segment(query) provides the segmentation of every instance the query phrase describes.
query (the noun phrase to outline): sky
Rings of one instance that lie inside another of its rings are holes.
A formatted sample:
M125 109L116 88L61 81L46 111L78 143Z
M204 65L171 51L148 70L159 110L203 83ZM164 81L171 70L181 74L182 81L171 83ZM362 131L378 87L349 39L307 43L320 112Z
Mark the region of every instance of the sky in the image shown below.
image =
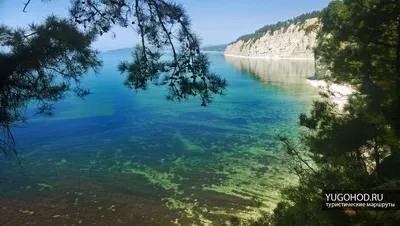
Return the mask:
M176 0L184 5L192 21L192 30L201 35L203 45L208 45L227 44L235 40L242 35L251 33L267 24L271 24L289 19L299 15L326 7L331 0ZM24 4L27 0L0 0L0 23L13 27L23 27L32 22L41 22L45 16L52 13L61 16L68 16L69 0L53 0L49 3L43 3L39 0L31 0L26 13L22 12ZM139 38L135 32L131 30L123 28L117 28L113 30L116 35L115 39L111 34L102 35L92 46L102 51L121 48L132 47L139 42Z

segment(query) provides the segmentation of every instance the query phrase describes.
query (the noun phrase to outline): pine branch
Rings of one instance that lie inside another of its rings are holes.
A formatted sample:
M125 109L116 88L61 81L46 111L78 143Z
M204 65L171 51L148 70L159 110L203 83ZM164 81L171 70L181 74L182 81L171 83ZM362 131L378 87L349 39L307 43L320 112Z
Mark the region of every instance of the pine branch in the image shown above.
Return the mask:
M29 4L31 0L29 0L25 3L24 4L23 12L26 13L26 9Z

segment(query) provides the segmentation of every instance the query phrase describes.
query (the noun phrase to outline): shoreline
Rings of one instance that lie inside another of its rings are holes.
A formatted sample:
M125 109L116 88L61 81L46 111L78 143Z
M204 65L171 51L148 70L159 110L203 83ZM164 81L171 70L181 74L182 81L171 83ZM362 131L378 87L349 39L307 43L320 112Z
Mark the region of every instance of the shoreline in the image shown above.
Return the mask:
M314 58L310 58L292 57L276 57L258 56L250 56L236 55L223 53L224 55L224 56L240 58L258 59L264 59L281 60L310 60L314 61Z
M208 53L217 53L222 54L225 52L220 51L216 51L204 50L200 50L201 52Z
M334 95L330 97L331 101L333 101L336 105L340 111L342 111L345 104L348 103L348 99L349 95L350 95L356 91L348 85L340 84L328 84L325 80L312 80L307 78L307 82L313 87L317 88L318 89L322 89L323 91L327 91L329 85L329 91L331 91ZM251 56L235 55L222 53L224 54L224 56L240 58L256 59L285 60L310 60L314 61L314 58L298 58L292 57L294 58L286 57L277 57L255 56Z
M312 86L321 89L326 92L329 86L329 91L331 91L334 95L329 98L336 104L336 105L340 111L342 111L344 106L344 105L348 103L348 96L357 91L347 85L341 84L329 84L324 80L313 80L307 79L307 82Z

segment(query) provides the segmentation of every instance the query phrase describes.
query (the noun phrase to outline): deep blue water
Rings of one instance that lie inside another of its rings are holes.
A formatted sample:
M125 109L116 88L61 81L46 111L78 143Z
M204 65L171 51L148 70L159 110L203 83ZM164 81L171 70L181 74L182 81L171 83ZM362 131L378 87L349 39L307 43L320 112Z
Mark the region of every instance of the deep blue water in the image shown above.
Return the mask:
M275 137L279 133L294 135L298 133L297 116L308 109L317 92L306 81L307 77L313 76L314 70L312 61L264 60L226 58L221 54L209 54L213 71L226 78L229 84L226 96L216 97L213 103L205 108L200 106L200 100L195 99L180 103L167 102L164 97L165 87L151 87L146 91L135 92L123 86L124 76L119 74L116 66L120 60L129 59L129 51L115 51L102 54L104 65L97 76L89 75L82 84L94 93L83 100L71 96L56 105L55 118L34 117L22 128L13 129L23 163L25 175L20 174L14 161L1 162L0 195L0 216L10 216L0 219L0 225L12 225L23 222L18 216L23 216L26 222L48 223L53 225L101 222L108 225L124 224L131 225L157 225L179 223L184 226L193 223L204 225L211 222L214 226L221 224L232 215L247 216L253 212L253 197L259 197L266 209L273 207L279 197L277 191L284 185L293 181L286 169L284 155Z

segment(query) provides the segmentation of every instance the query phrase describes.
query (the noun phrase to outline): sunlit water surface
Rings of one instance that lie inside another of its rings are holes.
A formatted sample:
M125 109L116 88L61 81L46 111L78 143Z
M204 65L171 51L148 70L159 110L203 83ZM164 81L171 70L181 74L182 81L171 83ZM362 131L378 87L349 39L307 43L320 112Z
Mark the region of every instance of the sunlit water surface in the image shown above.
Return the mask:
M0 225L36 224L41 225L125 225L221 225L233 215L244 217L252 217L258 208L271 209L279 199L279 188L294 181L287 171L282 149L274 136L280 133L294 135L298 132L297 119L298 113L306 112L317 93L307 82L306 78L314 75L313 61L289 60L261 60L225 57L221 54L209 54L213 71L226 78L230 84L226 96L215 98L214 103L205 108L200 106L200 99L181 103L165 102L165 87L150 87L148 91L135 93L122 85L124 77L117 72L117 64L121 60L130 58L128 50L103 53L104 66L99 75L87 77L83 84L94 92L84 100L71 97L56 105L56 116L52 118L31 118L25 128L14 128L14 133L22 160L25 176L20 173L14 161L0 162Z

